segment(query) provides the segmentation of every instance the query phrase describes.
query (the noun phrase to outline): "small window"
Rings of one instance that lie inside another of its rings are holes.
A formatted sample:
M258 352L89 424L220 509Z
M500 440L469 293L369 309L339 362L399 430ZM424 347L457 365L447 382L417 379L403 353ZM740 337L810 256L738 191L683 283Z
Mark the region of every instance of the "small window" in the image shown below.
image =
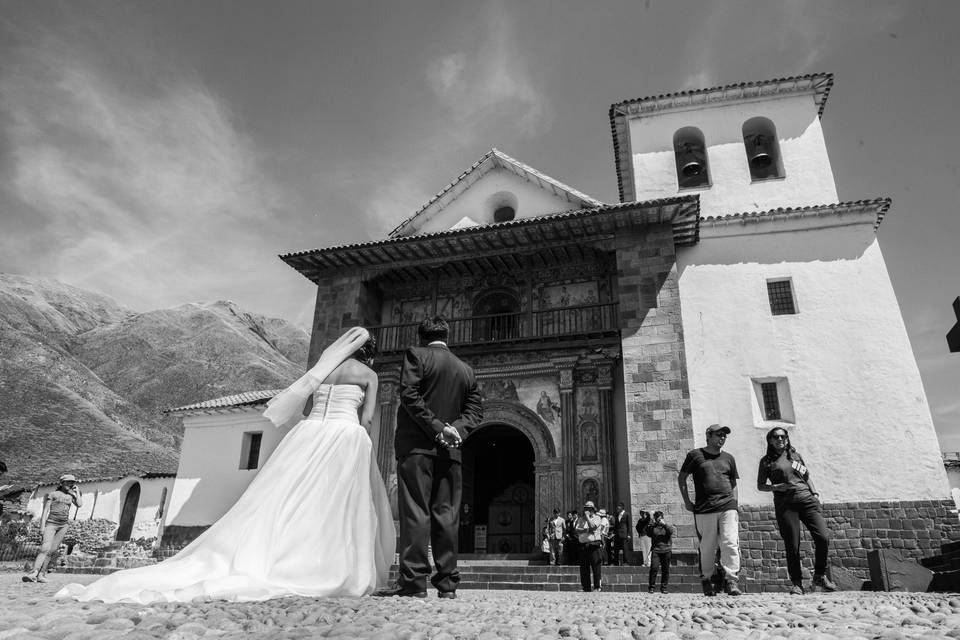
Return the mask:
M769 427L771 423L795 423L794 409L787 377L764 377L751 379L754 400L752 414L757 427Z
M781 420L781 413L776 382L765 382L761 384L762 400L764 416L766 420Z
M683 127L676 132L673 139L678 185L679 189L710 187L710 182L706 148L704 137L701 131L694 127Z
M262 437L262 432L244 432L243 439L240 468L246 470L257 469L259 465L260 452Z
M796 307L792 289L792 284L791 279L767 280L768 297L772 315L782 315L797 314Z
M742 125L742 132L749 169L752 181L760 181L784 177L783 165L775 126L768 118L756 117L748 120Z

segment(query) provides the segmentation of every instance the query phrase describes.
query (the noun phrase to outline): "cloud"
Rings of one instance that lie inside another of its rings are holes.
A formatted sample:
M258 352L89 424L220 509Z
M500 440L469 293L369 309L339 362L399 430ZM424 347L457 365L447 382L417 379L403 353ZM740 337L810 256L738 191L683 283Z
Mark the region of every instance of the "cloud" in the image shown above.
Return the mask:
M427 63L423 71L425 84L435 98L441 114L427 134L397 145L403 152L403 160L365 162L364 166L352 168L337 178L337 184L356 183L359 189L375 183L366 205L368 231L375 236L381 236L417 210L429 199L499 141L535 138L545 133L553 123L554 114L547 96L529 70L513 24L502 4L493 3L486 10L484 27L480 30L472 20L456 40L463 48L445 52ZM454 166L447 175L438 175L435 168L451 166L451 158L463 159L465 150L474 153L465 164Z
M514 128L526 136L538 136L549 128L553 117L549 102L528 70L511 19L501 4L493 3L486 16L486 28L480 42L471 49L446 54L430 62L426 69L427 84L452 113L460 138L469 140L474 138L488 119L495 118L505 128Z
M4 224L19 231L0 239L4 268L36 274L38 252L43 256L45 273L77 285L102 290L124 301L145 307L226 296L252 258L276 260L260 246L261 230L284 205L278 190L261 169L256 145L238 129L228 107L196 77L141 54L110 51L114 61L88 39L75 39L57 31L37 32L24 36L0 79L3 135L9 143L9 160L0 176ZM253 273L251 285L264 275Z

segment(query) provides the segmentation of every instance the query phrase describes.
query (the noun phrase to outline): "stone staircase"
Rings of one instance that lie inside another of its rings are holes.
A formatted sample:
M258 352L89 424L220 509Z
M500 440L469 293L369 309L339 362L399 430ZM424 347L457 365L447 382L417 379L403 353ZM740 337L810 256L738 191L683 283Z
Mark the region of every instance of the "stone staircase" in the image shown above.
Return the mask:
M506 589L536 591L581 591L578 566L565 565L554 566L541 559L533 559L520 555L513 556L479 555L461 555L458 564L461 575L460 589L497 590ZM603 591L624 592L647 592L649 568L636 566L603 566L601 573ZM677 553L672 557L669 587L670 593L701 593L701 588L696 554ZM396 580L397 570L396 564L391 570L390 580Z

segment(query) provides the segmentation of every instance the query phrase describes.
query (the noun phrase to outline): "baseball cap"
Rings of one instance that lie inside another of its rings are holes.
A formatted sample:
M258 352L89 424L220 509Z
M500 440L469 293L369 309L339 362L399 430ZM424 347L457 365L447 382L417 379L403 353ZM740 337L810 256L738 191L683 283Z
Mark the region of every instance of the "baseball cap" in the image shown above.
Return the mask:
M719 433L730 434L731 432L730 427L715 423L710 425L706 430L706 434L709 435L712 433Z
M592 501L586 501L584 505L584 509L590 509L596 511L596 507Z
M64 474L60 476L59 481L62 482L76 482L78 481L76 477L72 474Z

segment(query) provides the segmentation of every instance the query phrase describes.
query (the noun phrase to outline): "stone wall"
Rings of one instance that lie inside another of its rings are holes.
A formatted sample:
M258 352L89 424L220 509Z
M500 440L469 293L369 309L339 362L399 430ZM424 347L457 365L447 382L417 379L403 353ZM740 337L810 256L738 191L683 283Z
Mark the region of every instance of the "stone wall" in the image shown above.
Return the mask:
M323 350L341 335L346 327L368 324L377 324L373 315L378 312L378 304L372 300L367 287L362 280L361 275L358 271L354 273L343 273L325 278L318 286L308 362L312 367Z
M678 524L677 550L689 550L695 547L692 518L684 508L677 487L678 464L694 445L678 286L678 275L672 229L669 224L648 227L645 232L618 235L616 242L617 282L622 340L622 357L631 506L633 515L641 508L651 511L662 510L668 521Z
M922 501L845 502L824 505L824 513L831 536L829 563L834 579L844 588L858 589L870 579L867 555L873 549L895 549L912 558L930 557L940 554L940 545L960 539L960 523L951 500ZM765 506L742 506L740 510L741 582L749 591L781 590L789 585L783 542L777 529L773 505ZM812 577L813 549L809 535L804 528L801 551L805 583Z

